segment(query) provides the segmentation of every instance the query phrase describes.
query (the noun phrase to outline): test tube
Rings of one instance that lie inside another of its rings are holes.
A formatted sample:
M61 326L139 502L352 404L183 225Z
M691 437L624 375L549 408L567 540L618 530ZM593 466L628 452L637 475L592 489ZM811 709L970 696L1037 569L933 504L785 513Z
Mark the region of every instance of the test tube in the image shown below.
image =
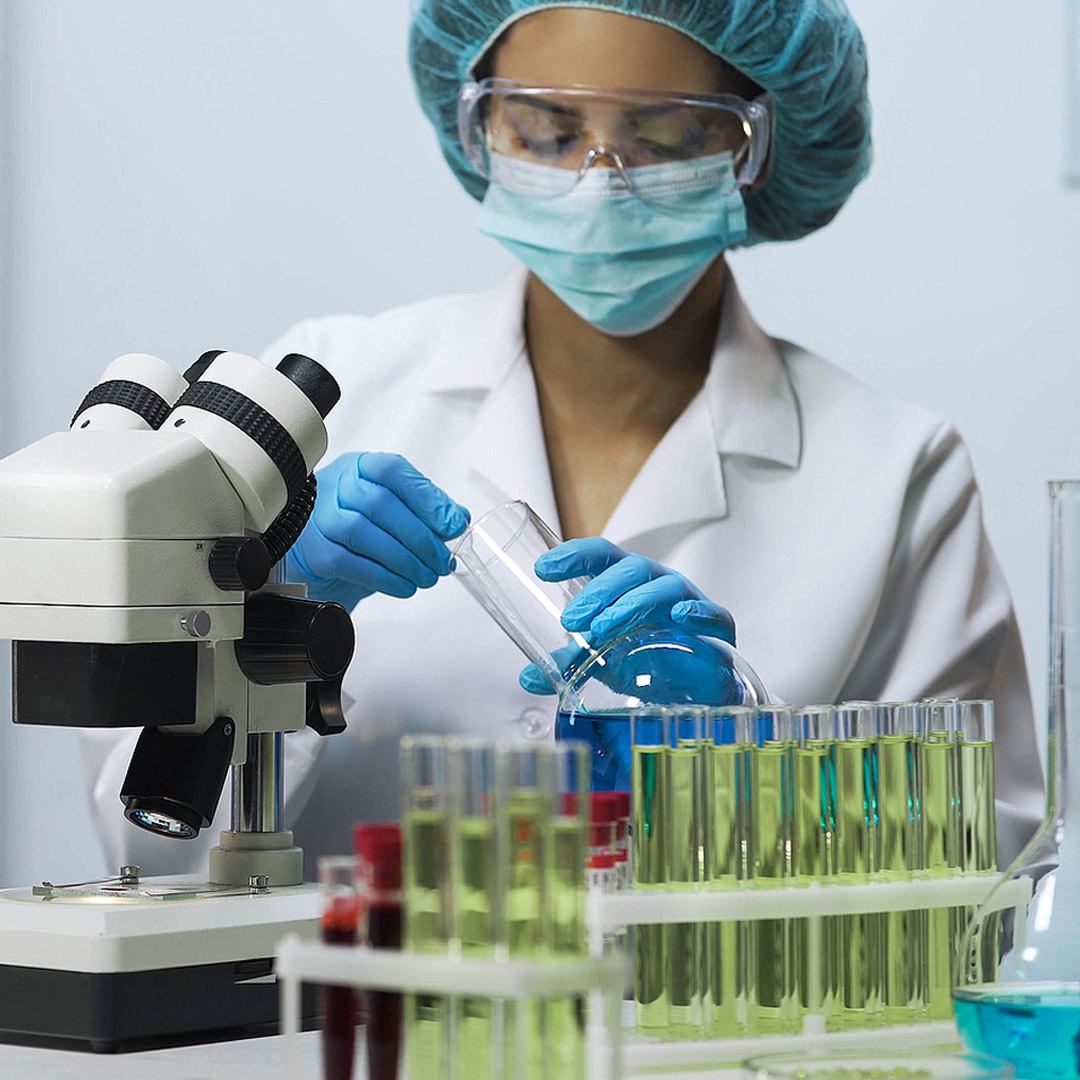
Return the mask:
M959 815L959 861L964 874L993 875L997 873L994 734L994 703L988 700L960 700L956 710L956 728L958 745ZM967 966L965 979L981 983L995 980L998 963L997 948L1000 934L1001 916L995 913L988 916L977 937L977 950L962 959ZM977 912L970 906L965 911L958 941L961 948L967 925Z
M362 924L362 942L372 948L400 949L402 944L402 833L398 823L357 824L354 828L354 845L358 866L358 880L365 912ZM365 1025L368 1080L397 1080L400 1051L402 1010L401 994L371 990L364 994L366 1021Z
M321 857L318 862L322 909L320 924L322 940L326 944L353 946L357 945L360 910L360 903L356 888L357 860L352 857ZM325 1080L351 1080L353 1074L358 1008L357 992L348 986L324 986L321 991L322 1011L322 1043L323 1073Z
M833 749L835 788L835 813L834 868L836 880L844 884L870 884L877 872L877 752L878 720L876 704L867 702L850 702L837 706L835 714L836 739ZM871 1026L880 1022L882 921L880 915L867 913L840 917L840 931L843 943L838 1006L834 1014L838 1028L853 1028Z
M432 736L407 736L401 740L402 814L404 845L403 875L405 910L404 941L409 952L444 955L448 949L450 925L449 894L449 795L445 740ZM409 1076L446 1076L448 1072L449 1013L447 1000L441 996L417 993L405 995L405 1054Z
M587 864L589 889L607 894L616 891L617 885L616 850L619 808L616 792L601 791L589 793L589 812L587 834Z
M631 887L630 834L631 806L631 793L627 791L616 791L611 794L615 795L617 814L615 852L616 870L616 891L623 891Z
M661 889L666 881L667 863L667 831L664 816L667 799L667 773L665 758L667 718L666 710L649 707L631 711L632 771L632 823L633 871L635 888ZM661 1034L667 1031L668 1005L666 992L663 927L658 925L638 925L634 931L634 990L637 1030L649 1034Z
M461 957L494 957L497 949L497 924L498 870L495 815L495 751L492 743L482 739L454 738L447 742L447 769L450 797L450 857L452 942ZM452 1051L456 1077L471 1080L490 1080L496 1076L495 1005L490 997L459 997L451 1003Z
M746 880L747 812L745 796L751 737L752 707L734 706L709 709L706 718L706 737L704 795L705 864L704 871L710 890L734 891ZM742 1034L746 1030L749 929L747 924L727 920L708 922L705 927L706 996L703 1004L704 1022L709 1038L727 1038Z
M912 702L882 702L878 707L880 735L878 749L878 783L879 879L885 882L913 880L922 870L921 806L922 798L917 737L917 708ZM926 910L890 912L884 915L882 949L882 1001L884 1020L888 1024L916 1022L925 1010L926 987L925 962L928 922Z
M958 761L955 742L957 699L932 699L918 703L917 712L919 765L923 786L922 808L925 875L931 877L950 877L959 872ZM952 960L957 943L958 925L964 918L956 909L935 908L928 911L927 966L927 1017L932 1020L948 1020L952 1017L951 989L953 985Z
M666 802L664 809L667 827L667 889L674 892L692 891L701 887L704 855L703 794L704 721L706 710L695 706L669 710L668 717ZM702 923L665 923L666 993L668 1004L668 1033L675 1037L700 1036L703 1032L702 996L704 988Z
M554 786L552 782L552 747L542 744L500 744L496 750L496 773L498 808L498 848L505 853L499 910L503 926L500 935L510 959L541 959L548 955L552 942L550 851L551 824L554 806ZM505 1037L505 1068L507 1075L535 1080L543 1076L544 1024L545 1010L541 1001L527 1000L507 1003Z
M554 814L552 818L550 887L551 925L551 954L556 957L581 957L587 953L587 931L585 919L586 880L586 817L589 758L589 746L576 740L557 743L550 751ZM546 1036L548 1043L544 1059L550 1065L549 1075L575 1080L584 1080L586 1069L585 1019L588 1011L585 998L579 995L553 998L546 1002Z
M752 722L754 728L749 775L750 836L748 868L752 886L759 889L780 888L790 883L792 869L791 858L793 738L792 708L785 706L764 706L756 709ZM751 920L750 929L753 979L749 991L748 1023L753 1034L788 1032L794 1028L795 980L791 942L791 919Z
M804 886L827 883L833 875L835 830L835 782L832 750L835 737L835 705L823 704L805 706L795 711L793 835L792 839L793 885ZM830 1024L836 1007L840 962L840 926L838 917L818 916L795 919L793 927L798 1012L802 1015L823 1016Z

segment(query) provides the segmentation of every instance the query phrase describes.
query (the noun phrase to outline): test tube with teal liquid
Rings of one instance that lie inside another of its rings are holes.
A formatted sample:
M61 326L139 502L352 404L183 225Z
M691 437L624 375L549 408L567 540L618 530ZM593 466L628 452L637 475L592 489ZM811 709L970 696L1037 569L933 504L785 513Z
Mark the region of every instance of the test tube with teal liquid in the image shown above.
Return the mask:
M763 706L754 711L748 782L749 823L748 876L753 889L775 889L791 884L791 832L793 821L793 715L789 706ZM795 1026L795 970L791 945L792 919L766 919L749 921L750 953L753 959L748 997L748 1026L754 1035L792 1031Z
M445 740L437 737L406 736L401 743L403 854L404 948L411 952L446 955L450 936L449 899L449 839L450 813ZM445 997L418 993L404 996L404 1039L406 1060L410 1076L444 1076L448 1075L449 1003Z
M632 771L632 810L633 872L635 888L660 889L665 885L668 865L667 850L667 826L664 818L665 808L668 804L666 756L668 715L665 709L642 708L631 711ZM638 925L633 932L634 991L637 1030L648 1034L664 1034L667 1030L669 1019L665 972L664 929L661 925Z
M832 749L835 736L835 706L823 704L803 707L794 712L794 783L792 849L792 883L804 887L826 882L833 876L836 808L834 766ZM842 946L839 921L836 916L815 916L794 919L792 930L796 972L796 990L798 1011L801 1016L824 1016L829 1023L836 1009Z
M747 880L746 858L748 817L746 802L753 708L742 706L711 708L706 715L706 745L704 765L704 877L710 890L735 891ZM747 924L731 920L708 922L705 926L705 994L703 1002L703 1020L708 1037L726 1038L744 1034L747 1024L747 992L750 936Z
M704 840L703 818L704 728L705 709L698 707L672 708L668 714L668 742L665 764L667 772L665 818L668 832L666 885L670 892L688 892L703 886ZM701 1037L703 1030L704 965L703 960L703 925L699 923L665 924L666 993L668 1005L668 1034L675 1037Z

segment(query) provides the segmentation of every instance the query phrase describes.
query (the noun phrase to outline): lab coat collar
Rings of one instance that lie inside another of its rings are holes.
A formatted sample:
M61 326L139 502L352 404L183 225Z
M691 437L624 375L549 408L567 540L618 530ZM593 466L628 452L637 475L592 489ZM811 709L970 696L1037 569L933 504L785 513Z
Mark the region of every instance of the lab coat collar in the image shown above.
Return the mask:
M720 324L709 374L701 391L665 435L623 497L603 533L614 542L623 544L644 534L675 529L680 533L698 524L725 517L728 509L721 458L740 455L796 469L801 454L801 426L796 398L777 345L753 322L729 271L725 284ZM461 450L469 467L509 498L523 498L546 520L559 527L534 382L525 346L523 320L526 270L518 267L480 297L452 340L445 342L424 386L430 393L475 399L479 406Z

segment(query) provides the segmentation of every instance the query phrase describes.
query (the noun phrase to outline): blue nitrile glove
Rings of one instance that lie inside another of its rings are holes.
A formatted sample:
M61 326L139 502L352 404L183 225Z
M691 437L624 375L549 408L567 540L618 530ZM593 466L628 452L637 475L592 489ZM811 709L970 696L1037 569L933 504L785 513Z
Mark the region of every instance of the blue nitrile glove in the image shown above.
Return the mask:
M534 565L538 577L546 581L559 581L584 575L594 579L565 607L561 622L567 630L580 634L592 647L599 648L639 626L668 626L735 644L735 624L729 611L705 598L684 576L646 557L632 554L601 538L569 540L541 556ZM734 684L729 670L710 656L700 657L677 651L656 654L658 666L651 683L657 701L665 701L665 681L671 689L671 702L723 703ZM593 746L592 785L594 790L624 789L629 786L631 757L629 724L623 721L596 724L578 717L572 730L560 724L561 738L583 738ZM633 695L635 669L621 672L617 645L614 656L595 674L613 689ZM554 690L538 668L530 664L519 675L522 687L536 694L550 694ZM565 672L585 651L568 645L556 659Z
M361 599L377 592L400 598L410 597L420 588L428 588L450 572L450 554L445 542L460 535L470 522L469 513L397 454L364 452L344 454L317 473L318 491L315 508L298 541L287 555L287 580L306 583L311 598L338 602L350 611Z

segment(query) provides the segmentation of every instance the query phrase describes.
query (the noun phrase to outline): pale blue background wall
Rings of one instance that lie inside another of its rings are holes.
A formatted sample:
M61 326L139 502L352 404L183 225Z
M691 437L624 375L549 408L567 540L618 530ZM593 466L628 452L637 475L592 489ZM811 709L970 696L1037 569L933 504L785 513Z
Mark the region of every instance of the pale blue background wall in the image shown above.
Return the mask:
M209 346L255 351L298 318L335 311L372 312L400 302L491 280L507 260L472 229L473 206L450 177L413 98L405 65L406 0L192 0L182 5L125 0L0 0L0 212L0 436L9 450L64 425L85 390L112 356L133 350L153 352L181 367ZM1043 479L1080 472L1080 382L1076 375L1080 273L1080 191L1065 186L1066 0L1024 4L1011 0L913 0L903 5L851 0L870 45L877 159L872 176L831 229L799 244L741 254L733 261L744 292L766 329L810 346L883 389L955 418L971 445L985 494L989 528L1014 589L1040 706L1044 701L1046 542ZM87 820L74 736L64 731L19 729L0 721L0 884L98 872L102 858Z

